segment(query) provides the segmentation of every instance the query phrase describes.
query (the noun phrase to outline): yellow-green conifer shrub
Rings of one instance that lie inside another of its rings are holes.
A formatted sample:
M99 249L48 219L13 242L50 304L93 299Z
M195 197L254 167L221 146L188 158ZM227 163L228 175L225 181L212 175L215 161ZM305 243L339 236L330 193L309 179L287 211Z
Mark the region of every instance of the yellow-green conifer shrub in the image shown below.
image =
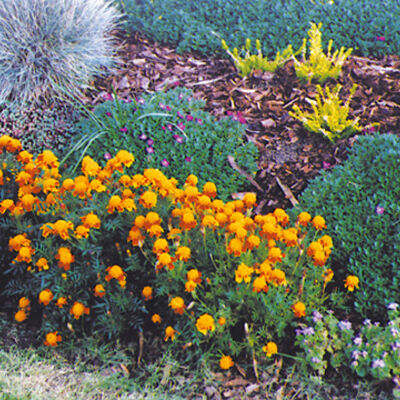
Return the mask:
M250 54L251 45L251 41L248 37L244 48L245 54L244 58L241 57L237 48L234 48L232 52L231 52L224 39L221 42L223 49L231 56L234 61L235 65L239 72L239 75L243 77L250 75L255 70L260 70L270 72L275 72L280 67L284 66L291 57L300 53L301 49L294 54L292 46L290 44L281 54L278 50L274 60L268 60L268 58L263 56L261 49L261 43L257 38L255 46L258 54Z
M344 61L348 58L352 51L352 48L345 50L343 46L339 51L337 50L331 55L332 40L329 41L327 54L324 53L321 39L322 35L320 30L322 26L320 22L318 26L314 23L311 23L311 27L308 32L309 38L309 57L307 60L307 49L306 47L307 39L303 38L302 55L302 61L298 61L294 56L295 62L295 68L297 77L303 82L307 82L316 81L321 84L330 78L337 79L341 72Z
M341 89L341 85L339 84L331 90L326 86L325 93L321 86L317 84L317 94L315 100L308 99L308 102L312 105L313 113L304 112L296 105L293 106L293 111L289 112L290 116L300 120L308 131L322 134L332 142L341 138L350 136L362 129L358 123L359 117L354 120L348 119L349 109L349 104L358 85L353 86L349 97L344 105L339 97L339 93Z

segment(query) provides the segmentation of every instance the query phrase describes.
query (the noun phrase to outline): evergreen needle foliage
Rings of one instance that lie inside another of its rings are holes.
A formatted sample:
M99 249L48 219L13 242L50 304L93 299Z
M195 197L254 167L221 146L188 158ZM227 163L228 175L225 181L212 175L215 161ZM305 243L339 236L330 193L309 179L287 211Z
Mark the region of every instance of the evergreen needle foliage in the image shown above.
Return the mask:
M43 96L48 97L61 94L66 91L75 95L80 93L79 87L87 85L92 76L101 73L101 67L109 67L113 65L113 45L110 33L115 27L120 15L116 8L107 0L0 0L0 74L2 78L2 84L0 88L0 103L9 100L22 104L26 100L37 99Z

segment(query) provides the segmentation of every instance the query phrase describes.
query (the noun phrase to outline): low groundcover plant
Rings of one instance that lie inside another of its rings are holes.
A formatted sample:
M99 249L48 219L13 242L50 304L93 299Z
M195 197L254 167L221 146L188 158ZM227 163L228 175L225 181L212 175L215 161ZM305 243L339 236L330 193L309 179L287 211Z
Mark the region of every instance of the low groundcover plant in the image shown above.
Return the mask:
M217 189L214 183L206 182L199 191L197 176L190 174L181 188L175 178L167 178L159 169L147 168L141 173L129 174L134 162L133 154L121 149L102 167L91 157L85 155L79 172L73 175L60 171L58 158L48 149L35 157L22 149L19 141L4 134L0 139L2 166L0 171L2 236L7 238L6 267L2 273L7 282L5 293L16 301L15 319L23 324L33 315L40 321L44 344L52 347L86 334L95 334L103 338L117 338L151 328L178 349L191 352L196 356L220 365L221 369L228 369L241 359L252 360L254 371L257 376L257 361L263 355L268 358L283 350L279 347L293 327L313 310L322 310L327 299L326 287L333 277L333 271L325 267L333 246L331 238L325 234L326 225L323 216L313 216L303 211L291 222L286 212L278 208L272 213L251 217L251 211L256 203L255 194L248 193L242 200L224 202L216 197Z

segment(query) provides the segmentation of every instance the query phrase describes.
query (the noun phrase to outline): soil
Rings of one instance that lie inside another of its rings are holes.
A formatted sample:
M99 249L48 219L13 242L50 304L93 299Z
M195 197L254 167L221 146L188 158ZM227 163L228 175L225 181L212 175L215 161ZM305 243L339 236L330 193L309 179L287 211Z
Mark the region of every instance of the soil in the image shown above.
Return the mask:
M206 101L206 110L219 118L230 114L246 125L246 139L255 143L259 150L258 172L255 180L249 179L250 185L257 196L259 204L257 212L268 212L277 207L287 208L295 204L299 195L322 168L331 168L344 160L357 137L345 138L333 143L321 135L307 132L299 121L288 115L295 103L303 110L311 110L308 98L313 99L317 93L315 84L301 84L296 76L293 62L289 62L275 73L256 71L249 77L241 79L231 59L208 58L194 53L179 54L172 48L155 42L137 33L131 36L119 33L118 38L121 67L105 78L96 80L94 84L96 90L89 92L85 102L93 104L100 102L104 93L111 93L113 87L120 98L130 98L145 93L168 89L180 85L192 89L195 96ZM349 119L359 118L359 125L365 128L357 135L365 135L377 131L381 133L400 133L400 56L386 56L380 59L351 56L346 60L339 81L327 81L331 89L339 82L342 86L340 96L345 104L353 84L358 85L350 104Z

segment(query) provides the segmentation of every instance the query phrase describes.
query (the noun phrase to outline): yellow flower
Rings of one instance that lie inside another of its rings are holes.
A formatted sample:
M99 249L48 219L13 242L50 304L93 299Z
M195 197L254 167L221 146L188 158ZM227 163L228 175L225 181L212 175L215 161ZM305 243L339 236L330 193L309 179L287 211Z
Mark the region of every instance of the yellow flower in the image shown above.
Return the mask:
M61 342L62 340L61 334L60 336L57 331L54 332L50 332L46 334L46 338L44 342L45 345L48 346L52 346L54 347L58 345L58 342Z
M157 194L151 191L145 191L141 196L139 200L139 203L144 207L149 209L155 207L157 203Z
M114 265L112 266L107 268L106 270L108 273L105 279L108 283L111 279L115 279L119 281L125 279L125 273L120 266L116 265Z
M14 207L14 201L11 199L6 199L0 202L0 213L3 214L8 210L11 212L13 211Z
M188 281L192 281L196 283L196 284L200 284L202 280L201 277L202 275L200 271L196 269L192 269L187 272L187 279Z
M321 244L318 242L311 242L308 248L307 249L307 254L309 257L313 257L314 256L316 252L323 252L323 248Z
M32 260L32 256L35 252L35 250L33 248L26 246L22 247L21 247L17 256L15 259L15 260L19 262L23 262L30 263Z
M153 323L161 323L162 320L159 314L153 314L153 315L151 319Z
M297 245L298 239L297 235L294 231L290 230L284 230L282 233L282 240L288 247L292 247Z
M175 256L178 260L185 261L189 260L191 256L191 250L189 247L183 246L179 246L181 247L178 247L175 253Z
M181 215L180 227L185 230L189 230L195 228L197 224L197 222L192 212L188 210L187 210Z
M214 183L212 182L207 182L203 185L203 188L202 192L209 197L215 197L217 193L217 189Z
M123 164L127 167L129 168L134 161L135 160L133 155L127 151L125 150L119 150L115 157L117 160L119 162Z
M58 266L66 271L70 269L70 265L75 259L71 252L69 248L64 247L60 247L57 252L57 253L55 257L58 261Z
M25 311L25 310L22 309L16 312L14 317L17 322L22 322L27 319L27 315Z
M165 330L165 339L163 340L168 341L166 340L171 339L172 342L175 338L176 333L177 333L175 329L170 326L168 326Z
M53 178L47 178L49 179L45 179L43 183L43 192L45 193L52 192L56 192L59 185L59 181Z
M65 297L59 297L57 300L56 305L57 307L62 308L63 308L63 307L67 302L67 298Z
M297 220L298 224L303 226L307 226L308 224L311 220L311 215L307 212L302 212L298 215Z
M152 287L149 286L145 286L142 291L142 295L143 295L145 301L147 301L152 299L152 295L153 291L152 292Z
M321 216L315 216L311 222L315 229L320 230L321 230L326 228L326 224L325 219Z
M279 285L286 286L287 284L287 282L285 272L279 269L275 268L268 274L267 279L268 277L275 286Z
M346 277L346 278L344 286L349 290L347 291L354 291L355 288L359 289L359 279L358 277L353 275L350 275Z
M61 220L57 220L53 225L52 223L53 231L59 235L61 239L65 240L70 238L68 230L69 231L74 229L74 224L70 221Z
M40 168L44 169L49 168L58 168L59 164L57 157L49 150L44 150L42 153L37 156L36 161L36 165Z
M130 230L128 236L127 241L131 241L133 246L137 246L142 242L145 240L145 236L144 236L139 228L135 226L133 226Z
M121 205L123 209L128 211L130 212L133 210L137 211L136 210L136 205L133 199L131 198L124 198L122 201Z
M268 345L263 346L263 350L266 354L267 357L270 357L278 352L278 349L277 344L271 341L266 344Z
M175 297L173 298L172 298L169 304L169 306L173 309L176 314L178 314L182 315L184 312L186 307L184 303L184 300L180 297Z
M295 316L295 317L300 318L304 316L306 316L306 307L304 303L299 301L298 301L291 307Z
M255 206L256 204L256 195L255 193L251 193L249 192L248 194L247 192L243 198L243 202L246 207L246 208L250 208Z
M198 182L198 178L195 175L191 174L186 178L185 184L186 183L188 185L192 186L196 186Z
M83 225L78 225L80 226L77 226L74 232L77 239L88 238L90 231L90 229Z
M93 160L90 156L85 156L82 161L82 164L81 169L83 174L87 176L97 176L101 169L101 168L97 162Z
M324 283L325 285L331 281L333 279L334 273L332 269L327 269L324 274Z
M20 234L15 236L14 237L9 239L9 249L11 250L18 251L23 247L31 246L30 245L31 241L27 238L25 232L24 234Z
M118 212L122 212L123 211L122 200L120 196L116 195L113 195L109 200L107 208L108 213L113 213L116 209Z
M71 309L70 310L70 314L74 316L75 319L78 319L84 314L90 315L90 309L83 304L77 301L75 301Z
M199 317L196 322L196 327L198 331L204 335L207 335L208 331L214 331L215 327L214 318L210 315L206 313Z
M42 305L47 306L53 299L53 294L50 289L43 289L39 294L39 303L44 304Z
M245 245L245 250L252 250L259 247L261 241L259 236L252 234L246 238Z
M21 151L17 156L17 160L24 164L26 164L32 161L33 159L33 155L27 151L23 150L25 151Z
M269 248L268 259L271 263L282 262L282 260L285 256L285 254L283 254L280 248L276 247Z
M244 245L242 241L236 238L234 238L230 240L227 247L227 251L229 254L233 254L234 256L238 257L242 254Z
M185 283L185 291L191 293L189 292L193 292L196 289L197 285L196 283L190 280Z
M174 269L173 261L172 258L169 253L165 252L158 255L157 269L163 269L161 268L166 267L170 270Z
M241 283L243 279L246 283L249 283L251 279L251 276L254 271L254 269L255 268L249 267L243 263L241 263L237 268L235 272L235 280L237 283Z
M221 369L227 370L231 368L234 364L234 363L231 357L223 355L220 360L219 363Z
M258 276L253 282L253 291L257 293L261 292L262 291L266 292L268 291L268 287L264 276Z
M21 297L19 300L19 308L24 309L29 308L30 304L30 300L29 299L25 297Z
M82 215L81 220L83 224L86 228L92 228L99 229L101 225L101 222L98 216L92 212L83 217Z
M286 226L289 222L289 217L287 213L282 209L280 208L278 208L274 210L273 214L277 220L277 222L283 226Z
M159 238L154 242L153 249L153 253L158 254L164 252L169 252L169 246L167 240L163 238Z
M106 293L104 286L101 284L97 284L94 289L94 296L97 297L102 298Z

